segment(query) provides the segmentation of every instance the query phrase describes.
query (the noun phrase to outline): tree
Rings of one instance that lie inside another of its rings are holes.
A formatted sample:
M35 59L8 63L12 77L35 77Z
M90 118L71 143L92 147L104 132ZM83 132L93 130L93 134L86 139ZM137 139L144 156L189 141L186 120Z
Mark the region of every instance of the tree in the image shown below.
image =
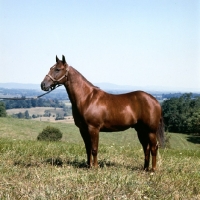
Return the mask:
M193 98L191 93L187 94L184 94L178 98L172 98L163 102L162 106L164 122L165 122L165 126L170 132L191 133L200 133L200 97L197 97Z
M30 118L28 110L26 110L24 114L25 118L25 119L29 119Z
M26 117L25 116L24 113L20 112L17 114L16 114L18 118L22 119Z
M57 141L61 140L62 136L62 132L57 128L51 126L47 126L46 129L45 127L41 133L40 132L37 138L37 140L42 141Z
M38 116L34 114L33 113L32 118L37 118Z
M5 106L3 102L0 102L0 117L6 117L7 113L6 115L6 110Z

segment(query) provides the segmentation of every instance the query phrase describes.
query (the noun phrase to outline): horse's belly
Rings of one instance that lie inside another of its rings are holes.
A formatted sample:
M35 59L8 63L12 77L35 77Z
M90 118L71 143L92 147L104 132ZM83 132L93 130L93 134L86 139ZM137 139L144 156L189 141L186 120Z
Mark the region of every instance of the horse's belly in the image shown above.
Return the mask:
M123 131L128 129L129 128L134 126L137 122L135 118L131 117L123 117L121 116L116 119L105 121L104 122L104 123L100 130L102 132L108 132Z
M132 126L112 126L108 127L102 127L100 130L100 132L113 132L124 131L130 128Z

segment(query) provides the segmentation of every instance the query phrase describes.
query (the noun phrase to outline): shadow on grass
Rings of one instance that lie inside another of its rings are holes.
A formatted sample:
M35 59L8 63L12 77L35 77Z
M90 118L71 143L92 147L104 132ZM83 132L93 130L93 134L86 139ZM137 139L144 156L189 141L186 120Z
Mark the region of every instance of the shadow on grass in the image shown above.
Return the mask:
M194 135L190 135L187 137L187 141L190 142L194 143L195 144L200 144L200 134L192 134Z
M76 168L89 168L89 167L86 161L85 160L81 160L75 159L73 160L69 160L65 163L68 165L72 166ZM100 160L98 163L100 168L109 167L117 166L117 165L116 163L104 160Z
M62 159L58 157L54 158L49 158L45 160L45 163L49 164L53 166L62 167L63 163Z
M24 160L16 160L16 162L15 160L13 164L14 166L27 167L27 168L30 167L38 167L42 164L39 162Z
M44 161L41 162L37 161L24 160L20 160L14 161L14 166L27 167L40 167L42 164L46 164L54 166L61 167L64 165L73 166L71 167L77 168L88 169L89 167L84 159L82 160L77 159L64 161L60 158L58 157L54 157L56 158L49 158ZM98 165L99 163L99 168L108 168L112 167L119 168L125 168L129 170L135 171L142 170L142 166L135 166L112 162L108 160L99 160Z
M14 166L27 167L39 167L43 164L49 164L53 166L62 167L63 163L62 159L58 157L54 158L49 158L44 161L41 162L33 160L26 159L20 160L15 160L13 164Z
M124 164L116 163L117 162L112 162L108 160L104 160L106 159L102 160L99 160L98 163L99 168L108 168L112 167L119 168L124 168L135 171L142 170L143 170L143 167L141 166L132 166ZM67 163L65 164L72 166L76 168L86 168L88 169L89 167L86 162L85 160L80 161L80 160L75 159L72 161L67 161Z
M14 161L14 166L29 167L38 167L42 164L48 164L53 166L62 167L64 165L69 165L75 168L89 168L86 161L84 160L79 160L77 159L64 161L60 158L58 157L54 157L56 158L49 158L44 161L40 162L35 161L31 161L27 159L19 160ZM115 167L119 167L119 164L114 163L109 161L108 161L103 160L99 161L99 167L102 168L106 167L110 167L114 166Z

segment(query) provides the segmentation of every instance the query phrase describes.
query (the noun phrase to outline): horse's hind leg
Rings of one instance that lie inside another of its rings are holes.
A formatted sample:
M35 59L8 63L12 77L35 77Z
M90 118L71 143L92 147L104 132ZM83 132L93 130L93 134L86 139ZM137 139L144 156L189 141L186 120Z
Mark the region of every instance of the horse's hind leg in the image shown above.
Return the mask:
M149 170L150 154L150 148L148 134L144 134L144 132L137 132L139 140L143 147L144 155L145 159L144 157L144 170L148 171Z
M152 170L155 171L156 169L156 159L158 147L157 138L155 133L149 133L150 148L151 153L152 157Z

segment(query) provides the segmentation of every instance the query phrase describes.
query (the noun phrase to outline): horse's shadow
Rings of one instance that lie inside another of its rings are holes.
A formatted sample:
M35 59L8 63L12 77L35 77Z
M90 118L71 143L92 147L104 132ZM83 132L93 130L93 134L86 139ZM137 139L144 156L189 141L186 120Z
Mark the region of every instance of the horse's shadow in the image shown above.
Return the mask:
M59 157L56 157L52 158L48 158L43 161L39 162L39 161L32 162L24 160L22 161L23 160L14 161L14 165L17 166L15 165L22 167L38 167L42 165L43 164L54 166L58 167L71 166L75 168L85 169L89 169L89 167L87 163L84 159L82 160L80 160L76 158L72 160L64 160ZM112 168L110 167L119 168L124 168L129 170L134 171L142 170L142 166L134 166L118 163L103 159L104 160L99 160L99 168Z
M89 167L87 163L83 158L83 160L79 160L75 158L76 159L71 160L67 160L66 162L63 161L59 158L55 158L57 159L49 158L51 159L47 159L47 163L60 167L64 165L71 166L75 168L88 169L89 169ZM140 166L134 166L118 163L103 159L98 161L98 167L101 168L112 168L110 167L119 168L123 168L134 171L142 170L143 169L142 165Z
M88 169L89 167L89 166L85 160L80 160L76 158L72 160L62 161L62 159L60 158L49 158L44 161L48 164L49 164L60 167L65 165L75 167L73 168L77 168ZM112 167L119 167L119 164L109 161L103 160L99 160L99 168Z

